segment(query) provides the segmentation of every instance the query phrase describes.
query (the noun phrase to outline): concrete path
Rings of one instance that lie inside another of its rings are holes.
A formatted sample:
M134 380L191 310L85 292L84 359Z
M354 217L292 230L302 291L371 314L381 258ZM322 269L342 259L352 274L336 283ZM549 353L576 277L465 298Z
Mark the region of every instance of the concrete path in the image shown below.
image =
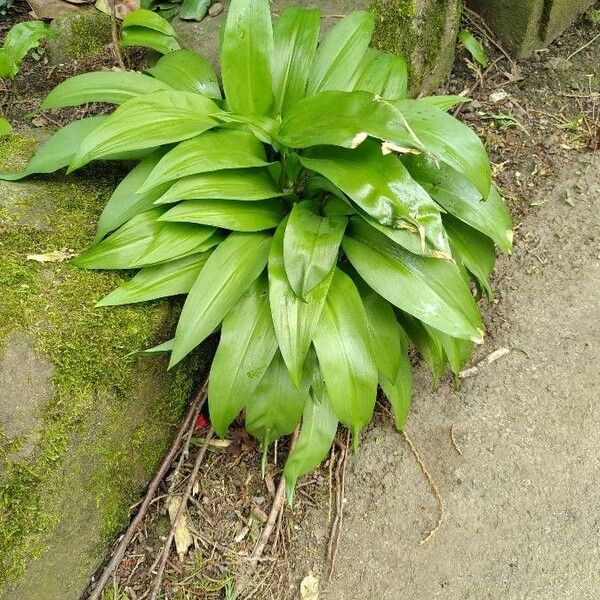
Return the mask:
M366 435L360 452L352 458L348 476L345 521L334 580L322 596L330 600L597 600L600 595L600 154L564 171L552 193L538 198L543 204L529 215L519 230L519 245L513 259L501 261L496 288L501 301L488 311L488 328L491 333L480 357L504 346L511 352L465 382L456 392L447 381L436 393L429 392L429 377L422 369L417 372L416 396L407 431L437 481L447 505L447 518L435 536L422 546L419 541L437 519L437 507L423 474L402 439L386 424L377 425ZM453 425L462 456L452 445L450 432Z

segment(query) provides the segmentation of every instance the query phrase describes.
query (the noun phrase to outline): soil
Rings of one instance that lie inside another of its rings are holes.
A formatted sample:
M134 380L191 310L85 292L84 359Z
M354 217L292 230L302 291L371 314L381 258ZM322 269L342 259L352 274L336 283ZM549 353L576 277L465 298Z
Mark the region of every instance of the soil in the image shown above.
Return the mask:
M330 461L300 484L293 510L287 510L254 577L254 587L242 597L260 600L298 598L299 581L312 571L321 582L322 598L364 600L410 598L591 599L600 587L594 481L597 476L600 415L592 387L599 382L598 328L599 202L600 87L598 59L600 39L585 47L599 29L582 19L555 43L526 61L506 58L477 18L467 13L465 25L483 40L491 63L488 68L474 66L461 49L446 92L466 92L475 100L457 112L483 136L489 149L497 181L508 200L517 226L515 256L499 261L495 283L497 301L485 309L488 338L478 358L504 346L511 352L456 388L448 378L434 394L423 367L416 368L414 406L407 431L434 478L446 504L445 520L426 545L418 542L436 523L438 506L427 481L408 446L394 429L383 406L365 435L360 451L349 459L342 530L333 580L326 586L330 496L336 494L330 473L340 465ZM229 598L236 575L245 565L270 507L286 448L269 453L266 479L260 479L260 454L256 442L239 427L232 430L229 447L211 447L188 516L195 545L182 562L174 555L168 564L163 588L167 598ZM72 74L115 65L109 48L102 56L55 68L28 58L15 82L0 91L0 108L17 129L31 127L38 105L50 88ZM103 598L114 600L141 598L153 579L152 569L169 528L165 499L170 483L168 479ZM60 125L76 117L105 110L103 105L46 113L32 125ZM186 482L197 448L193 445L178 477L178 489ZM23 15L22 5L0 24L0 35Z

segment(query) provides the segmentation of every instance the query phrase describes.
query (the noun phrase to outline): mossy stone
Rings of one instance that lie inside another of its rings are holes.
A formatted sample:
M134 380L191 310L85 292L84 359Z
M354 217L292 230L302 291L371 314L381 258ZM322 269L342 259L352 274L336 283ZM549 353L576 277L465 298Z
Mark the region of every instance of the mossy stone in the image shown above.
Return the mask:
M206 362L201 352L190 357L181 367L167 372L165 358L142 357L130 354L168 338L175 318L173 305L165 301L120 308L95 308L95 302L129 276L121 273L78 270L66 262L39 263L26 257L31 254L42 254L57 250L81 251L92 239L96 220L122 172L114 166L79 171L75 176L56 175L35 177L25 182L0 182L0 355L1 409L0 416L0 597L4 600L77 600L83 593L93 572L102 561L111 539L128 523L130 506L136 502L168 447L194 385ZM0 141L0 169L18 169L31 154L37 142L26 136L14 136Z
M110 16L94 9L84 9L58 17L52 21L51 27L59 32L59 37L47 40L49 58L52 64L60 64L74 58L79 59L96 55L102 52L107 44L112 43Z

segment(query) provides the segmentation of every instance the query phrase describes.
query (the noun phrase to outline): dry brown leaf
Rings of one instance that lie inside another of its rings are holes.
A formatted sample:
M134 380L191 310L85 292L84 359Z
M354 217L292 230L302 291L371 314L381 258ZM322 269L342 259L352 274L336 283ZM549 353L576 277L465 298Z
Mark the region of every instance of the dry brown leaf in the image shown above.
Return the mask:
M232 442L231 440L227 439L212 439L209 441L209 445L214 447L221 448L226 448L230 446Z
M140 8L140 0L115 0L115 13L117 18L121 20L128 14ZM106 14L110 15L112 9L110 0L97 0L95 5L97 9Z
M187 514L185 509L175 524L175 520L182 500L180 496L172 496L167 499L167 508L171 524L175 526L175 532L174 537L176 550L180 560L183 561L184 557L188 550L193 544L193 538L187 522Z
M59 0L27 0L36 18L41 19L52 19L81 9L78 6Z
M30 254L26 256L27 260L35 261L40 263L61 262L70 258L74 257L74 252L70 250L66 249L53 251L45 254Z

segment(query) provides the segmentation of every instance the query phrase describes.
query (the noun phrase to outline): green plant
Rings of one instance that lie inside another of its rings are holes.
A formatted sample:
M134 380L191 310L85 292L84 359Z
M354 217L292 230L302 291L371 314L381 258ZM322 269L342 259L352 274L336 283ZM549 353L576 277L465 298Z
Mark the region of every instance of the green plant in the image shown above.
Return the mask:
M44 109L101 101L120 105L112 115L92 117L69 124L49 139L23 171L2 177L13 179L66 167L70 173L94 160L140 160L115 191L100 218L95 243L72 262L88 269L141 269L132 279L99 302L100 307L188 294L173 338L152 350L171 352L171 367L220 328L220 342L209 374L209 411L215 431L222 436L243 408L247 427L264 447L302 424L299 439L284 468L291 496L297 478L317 466L327 454L340 421L351 430L356 447L361 429L371 421L379 384L390 402L398 428L403 429L410 402L411 378L408 345L411 340L439 379L447 364L457 374L485 333L469 282L491 298L489 279L495 260L495 245L508 252L513 242L510 215L492 182L487 154L477 135L443 110L465 100L461 97L405 98L407 72L403 59L368 48L375 20L370 12L354 12L339 22L318 45L320 18L317 10L287 9L272 27L267 0L232 0L220 51L224 100L215 73L206 59L185 49L164 55L148 74L110 71L79 75L57 86L44 101Z
M9 8L14 4L14 0L0 0L0 15L5 15Z
M18 74L21 64L28 52L38 47L41 41L45 38L58 36L58 32L51 29L41 21L25 21L17 24L10 29L5 38L3 47L0 50L0 77L9 79L13 79Z

